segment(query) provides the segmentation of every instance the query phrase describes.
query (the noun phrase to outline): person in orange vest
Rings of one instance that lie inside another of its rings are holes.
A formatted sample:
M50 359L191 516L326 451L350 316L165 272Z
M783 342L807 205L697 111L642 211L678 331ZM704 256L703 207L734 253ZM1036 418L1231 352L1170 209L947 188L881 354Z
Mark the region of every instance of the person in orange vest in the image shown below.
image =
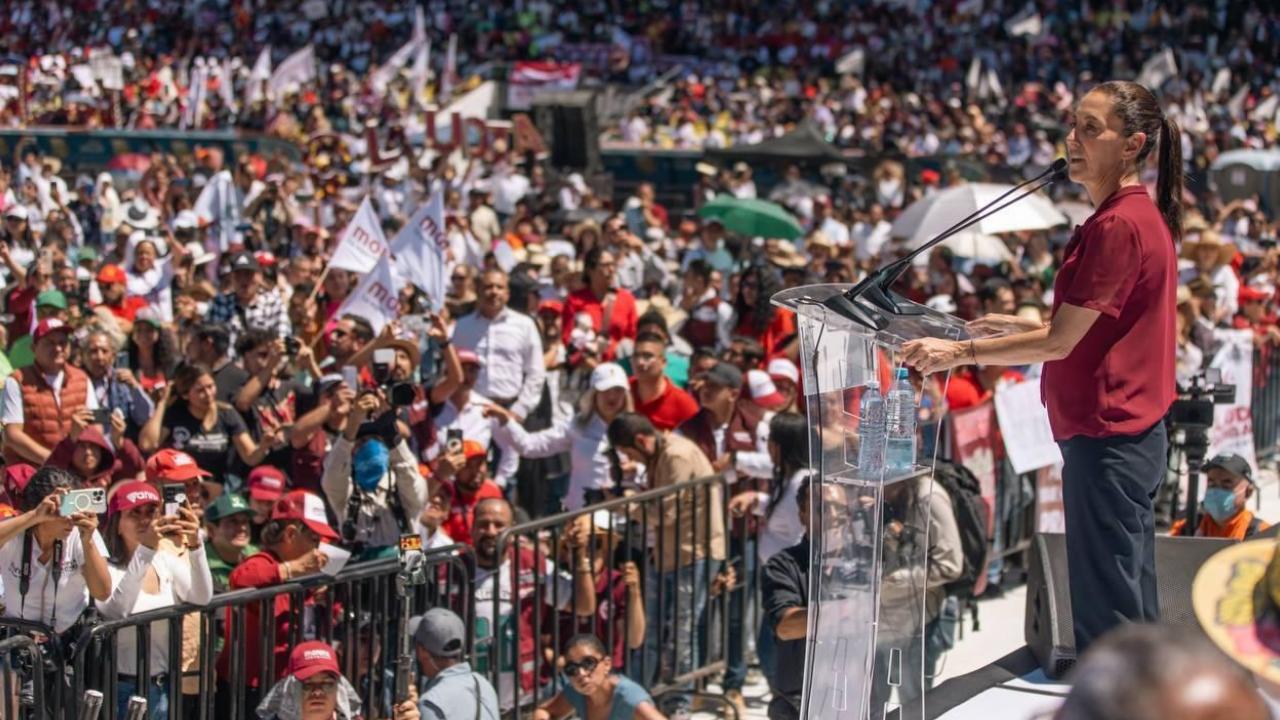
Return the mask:
M1247 539L1268 528L1268 524L1255 517L1253 513L1246 509L1247 502L1256 489L1249 463L1237 454L1220 454L1206 462L1203 467L1206 477L1206 490L1201 505L1202 514L1193 536L1200 537L1227 538L1238 540ZM1171 536L1188 535L1184 518L1174 523L1170 531Z

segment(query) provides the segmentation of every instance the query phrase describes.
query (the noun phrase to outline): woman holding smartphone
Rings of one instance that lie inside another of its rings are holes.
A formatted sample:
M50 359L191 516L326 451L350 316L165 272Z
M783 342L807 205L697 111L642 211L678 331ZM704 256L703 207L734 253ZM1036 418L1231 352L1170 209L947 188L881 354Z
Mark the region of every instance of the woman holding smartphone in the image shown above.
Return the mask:
M160 493L149 483L129 482L119 486L110 501L105 539L109 554L108 566L115 589L111 598L99 607L106 620L118 619L184 602L199 605L209 602L213 595L213 582L200 534L199 520L185 501L166 508ZM149 715L153 720L168 718L168 673L179 669L168 667L169 622L158 621L151 624L149 678L139 679L138 637L141 629L121 631L117 640L117 662L119 686L117 717L125 717L129 697L135 694L147 698ZM173 510L172 514L161 515L162 510Z

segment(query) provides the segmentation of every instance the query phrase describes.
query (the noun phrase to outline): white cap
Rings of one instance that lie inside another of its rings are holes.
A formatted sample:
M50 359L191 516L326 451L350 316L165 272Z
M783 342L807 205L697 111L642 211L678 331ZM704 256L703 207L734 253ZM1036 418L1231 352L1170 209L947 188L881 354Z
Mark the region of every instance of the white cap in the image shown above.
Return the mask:
M790 360L786 358L775 358L768 363L767 373L771 379L786 379L791 381L792 383L799 384L799 372L795 364Z
M747 371L747 383L751 399L760 406L770 410L779 409L786 399L779 392L768 373L757 369Z
M25 206L18 204L14 204L5 211L5 217L10 217L24 220L28 220L28 211Z
M590 380L592 389L597 392L601 392L616 388L628 388L629 384L626 372L617 363L602 363L593 370Z
M195 212L191 210L181 210L175 217L173 221L173 230L196 229L199 225L199 219Z

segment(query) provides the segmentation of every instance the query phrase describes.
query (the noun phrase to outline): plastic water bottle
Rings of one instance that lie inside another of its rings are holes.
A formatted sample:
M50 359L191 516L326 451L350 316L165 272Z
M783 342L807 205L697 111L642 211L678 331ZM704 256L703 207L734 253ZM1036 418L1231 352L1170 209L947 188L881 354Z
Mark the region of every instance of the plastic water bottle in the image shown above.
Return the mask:
M914 466L916 455L916 397L915 390L909 381L906 368L897 368L895 381L889 392L885 403L886 411L886 438L885 463L888 470L893 473L909 472Z
M866 387L861 396L859 408L859 426L860 440L858 456L859 474L865 478L879 477L884 467L886 422L885 405L877 382L872 381Z

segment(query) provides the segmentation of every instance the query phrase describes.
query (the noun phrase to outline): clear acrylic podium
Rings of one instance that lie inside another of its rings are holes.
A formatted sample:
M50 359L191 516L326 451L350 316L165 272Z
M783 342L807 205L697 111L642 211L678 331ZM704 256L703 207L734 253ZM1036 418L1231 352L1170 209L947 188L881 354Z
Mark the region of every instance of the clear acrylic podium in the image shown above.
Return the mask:
M811 465L818 479L811 491L811 548L806 667L801 717L811 720L884 720L892 714L902 720L923 720L923 702L912 703L923 695L923 659L928 536L928 497L932 490L931 455L909 472L866 476L857 466L860 439L858 409L862 393L869 381L876 379L885 394L892 380L902 342L922 337L967 338L962 320L919 306L919 315L887 315L890 325L879 332L848 319L822 305L823 300L849 289L850 285L812 285L779 292L771 301L797 313L803 383L811 432ZM918 706L920 714L907 719L905 705Z

